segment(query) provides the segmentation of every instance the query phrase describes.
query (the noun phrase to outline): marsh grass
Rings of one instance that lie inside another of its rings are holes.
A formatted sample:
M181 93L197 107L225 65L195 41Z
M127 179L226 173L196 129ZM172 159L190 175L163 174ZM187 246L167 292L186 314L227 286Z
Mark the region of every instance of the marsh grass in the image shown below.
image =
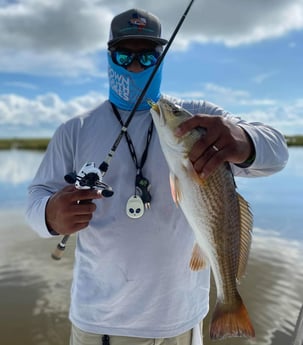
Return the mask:
M43 151L46 149L50 139L48 138L12 138L10 139L0 139L0 149L5 150L13 149L17 149L34 150Z
M50 138L12 138L8 139L0 139L0 150L19 149L32 150L45 151L50 140ZM295 136L285 136L288 146L303 146L303 135L297 135Z
M303 135L297 135L295 136L285 136L288 146L303 146Z

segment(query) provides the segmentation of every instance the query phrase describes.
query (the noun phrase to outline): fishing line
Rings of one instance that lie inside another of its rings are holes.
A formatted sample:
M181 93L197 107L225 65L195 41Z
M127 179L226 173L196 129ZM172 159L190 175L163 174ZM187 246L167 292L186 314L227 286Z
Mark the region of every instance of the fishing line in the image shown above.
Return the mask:
M100 164L99 168L102 178L108 170L110 162L114 155L124 135L127 131L128 127L144 97L153 79L165 57L169 49L182 25L184 21L194 2L194 0L191 0L185 10L177 25L170 38L162 53L157 61L151 74L140 94L136 102L124 124L121 129L119 134L111 148L105 160ZM57 246L55 250L52 254L53 259L60 260L66 247L66 243L71 235L64 235L62 240Z

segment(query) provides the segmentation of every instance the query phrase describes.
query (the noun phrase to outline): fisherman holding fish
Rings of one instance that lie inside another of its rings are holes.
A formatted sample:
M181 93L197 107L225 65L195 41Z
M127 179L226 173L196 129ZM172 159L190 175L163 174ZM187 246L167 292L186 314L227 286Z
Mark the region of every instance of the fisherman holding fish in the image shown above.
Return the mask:
M233 176L253 177L270 175L283 169L288 159L287 146L281 133L269 126L259 122L249 123L231 114L218 106L206 101L181 101L160 93L162 66L158 69L125 134L106 174L106 182L115 190L111 198L104 198L98 189L80 189L66 183L64 176L71 171L79 172L86 162L101 162L119 133L160 57L168 40L161 37L161 26L158 18L145 10L131 9L114 17L111 24L108 51L109 98L95 109L69 120L57 129L48 147L43 160L30 187L27 214L28 222L41 237L49 238L77 233L69 318L72 325L70 345L148 345L155 344L198 345L203 343L202 322L209 309L210 269L214 275L217 291L217 303L210 326L211 339L218 339L228 336L254 336L253 323L237 290L236 281L244 273L248 256L252 226L252 216L248 204L236 191Z

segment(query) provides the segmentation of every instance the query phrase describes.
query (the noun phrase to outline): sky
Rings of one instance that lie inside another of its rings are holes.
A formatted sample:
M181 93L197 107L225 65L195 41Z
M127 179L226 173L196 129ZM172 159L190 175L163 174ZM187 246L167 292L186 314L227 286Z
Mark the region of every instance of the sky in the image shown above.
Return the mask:
M303 134L303 0L195 0L182 26L164 60L161 92L186 99L202 99L207 100L248 121L260 121L272 125L286 135ZM130 8L138 7L154 13L161 19L163 37L169 40L189 1L160 0L0 0L0 138L15 137L50 137L61 122L94 108L108 97L106 52L110 23L113 16Z

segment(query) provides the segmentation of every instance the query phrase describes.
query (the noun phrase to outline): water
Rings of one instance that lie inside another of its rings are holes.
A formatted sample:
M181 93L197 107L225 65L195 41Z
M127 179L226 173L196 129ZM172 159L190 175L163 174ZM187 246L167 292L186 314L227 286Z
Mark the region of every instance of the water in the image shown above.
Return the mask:
M74 237L69 241L64 258L58 262L50 259L50 254L57 244L57 239L44 240L37 237L24 222L24 210L27 185L32 178L42 158L43 153L13 150L0 152L0 231L1 235L0 250L0 345L59 345L68 344L70 325L68 319L69 293L73 260ZM256 330L256 340L235 339L211 342L208 337L208 317L205 321L205 344L238 345L291 345L296 321L303 301L303 228L302 224L303 200L303 148L290 148L290 162L283 171L270 177L253 179L237 179L238 190L250 203L255 217L253 242L246 276L240 286L240 292L247 306ZM211 313L213 308L215 288L211 295Z

